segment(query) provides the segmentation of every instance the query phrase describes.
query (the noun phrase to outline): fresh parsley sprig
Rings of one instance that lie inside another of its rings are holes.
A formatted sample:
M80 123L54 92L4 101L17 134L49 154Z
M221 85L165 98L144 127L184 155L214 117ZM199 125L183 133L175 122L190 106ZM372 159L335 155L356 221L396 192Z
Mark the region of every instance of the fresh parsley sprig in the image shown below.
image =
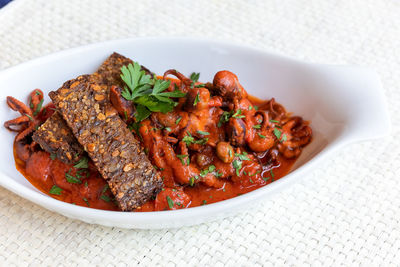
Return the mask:
M177 98L184 97L186 94L178 90L171 92L165 92L165 90L169 88L171 81L161 80L154 78L147 74L145 72L137 62L132 63L134 64L130 64L121 68L121 78L126 84L121 94L125 99L131 101L135 104L136 110L135 116L137 121L141 121L145 119L153 112L161 112L166 113L172 111L177 104L172 98Z

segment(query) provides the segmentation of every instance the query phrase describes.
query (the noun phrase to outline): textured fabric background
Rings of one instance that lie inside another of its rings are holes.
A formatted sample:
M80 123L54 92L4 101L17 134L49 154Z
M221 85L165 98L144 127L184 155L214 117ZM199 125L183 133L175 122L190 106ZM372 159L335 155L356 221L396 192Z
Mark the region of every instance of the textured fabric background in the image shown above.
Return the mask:
M60 264L85 266L89 264L126 266L140 263L145 265L164 264L169 266L202 265L218 266L257 265L340 265L349 266L400 265L400 145L399 141L400 119L400 1L354 0L332 1L309 0L227 1L196 1L178 0L160 1L16 0L0 10L0 70L31 59L64 49L110 39L140 36L195 36L222 39L247 44L255 47L314 62L357 64L375 69L382 78L393 122L393 132L390 138L350 146L329 159L326 165L316 170L300 183L255 206L252 210L224 220L192 227L170 230L149 231L127 230L90 225L52 213L0 188L0 266L25 265L55 266Z

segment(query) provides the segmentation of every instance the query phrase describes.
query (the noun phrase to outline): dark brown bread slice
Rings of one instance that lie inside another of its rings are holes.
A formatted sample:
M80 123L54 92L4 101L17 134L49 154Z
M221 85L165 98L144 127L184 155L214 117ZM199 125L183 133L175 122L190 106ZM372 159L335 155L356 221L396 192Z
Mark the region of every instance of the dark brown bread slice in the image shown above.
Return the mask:
M36 142L47 152L56 154L58 159L65 163L70 164L76 163L79 158L74 156L78 154L83 156L84 150L76 140L70 129L68 127L59 114L56 113L45 121L34 133L32 138ZM123 87L120 75L121 71L120 70L122 66L132 63L133 61L119 54L114 52L111 56L110 55L93 75L93 78L96 79L99 83L103 83L109 85L117 85Z
M58 159L65 163L70 164L76 163L82 155L86 154L83 149L74 136L72 132L63 119L61 115L56 111L46 122L42 124L40 128L34 133L33 138L34 141L40 144L43 149L48 152L56 155Z
M125 211L130 211L140 206L153 197L161 190L162 182L159 174L154 168L144 152L142 147L132 134L109 101L108 96L108 85L97 83L97 78L89 75L85 75L69 81L56 91L50 92L49 95L79 142L90 157L103 177L108 183L121 209Z

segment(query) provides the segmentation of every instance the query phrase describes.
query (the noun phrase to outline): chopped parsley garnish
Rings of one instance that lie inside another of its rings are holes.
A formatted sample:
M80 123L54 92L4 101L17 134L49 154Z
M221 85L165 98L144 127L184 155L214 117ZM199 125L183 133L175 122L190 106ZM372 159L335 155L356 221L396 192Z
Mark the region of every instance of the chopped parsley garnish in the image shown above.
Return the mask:
M261 128L261 124L256 124L258 125L253 125L253 128L256 129L260 129Z
M41 110L44 99L40 100L40 101L33 114L33 116L37 116L35 115L39 114L40 110Z
M287 141L287 137L286 134L283 134L282 137L281 142L283 142Z
M164 129L169 132L171 132L171 128L169 127L165 127Z
M193 106L195 106L200 102L200 98L199 93L197 93L194 101Z
M210 133L205 131L201 131L199 130L196 132L202 135L210 135Z
M178 90L171 92L165 92L165 90L169 88L171 81L159 80L156 78L151 78L151 76L146 74L144 70L141 70L141 66L137 62L121 67L121 78L127 86L125 86L121 94L125 99L131 101L135 104L136 110L135 117L137 121L141 121L145 119L153 112L159 112L166 113L172 110L177 104L172 98L184 97L186 94Z
M109 187L107 183L103 188L102 191L103 194L106 192Z
M182 141L188 145L193 144L198 144L203 145L207 143L208 142L208 138L204 138L197 140L195 140L193 136L188 132L186 133L189 135L184 136L182 140Z
M271 168L270 173L272 178L274 178L275 175L274 174L272 169Z
M222 172L221 173L218 169L215 173L214 171L214 175L218 178L222 176L223 175Z
M61 193L63 190L59 187L57 185L53 185L49 192L50 194L57 195L61 195Z
M28 117L30 121L34 121L34 120L30 115L26 114L23 114Z
M51 153L50 156L51 160L55 160L57 157L58 156L54 153Z
M87 187L88 187L88 183L89 182L85 181L84 186Z
M66 174L65 172L65 177L68 182L71 183L76 184L80 184L83 182L80 179L70 174L71 168Z
M220 127L223 125L221 124L228 122L232 114L231 112L224 111L221 116L220 118L217 126Z
M203 200L201 205L206 205L207 203L207 201L205 200Z
M247 157L248 153L244 151L245 152L240 153L242 154L235 153L235 156L239 157L240 160L249 160L251 159Z
M204 88L205 86L205 84L199 84L194 86L196 88Z
M194 186L195 178L193 177L191 177L189 181L189 185L192 186Z
M178 155L180 154L176 155L180 160L183 166L184 165L189 165L190 163L190 157L189 159L188 155ZM186 161L185 163L185 158L187 158Z
M279 121L270 119L269 121L273 123L281 123Z
M200 174L201 177L204 177L209 173L213 172L216 168L214 165L210 165L208 168L201 171Z
M139 129L141 126L141 124L136 122L134 122L128 125L128 129L132 131L133 129L135 132L140 138L140 139L144 140L143 139L139 131Z
M109 196L105 195L101 195L100 198L106 202L110 202L110 200L111 200Z
M173 209L174 205L174 203L172 199L171 200L170 196L166 196L166 198L168 205L170 209Z
M84 201L88 207L90 206L89 201L88 202L87 198L83 198Z
M238 160L234 160L232 163L234 168L235 168L236 172L236 175L239 176L240 174L239 172L242 167L242 161Z
M252 174L249 174L250 177L254 176L262 172L260 171L262 170L259 170L254 173Z
M181 115L175 122L176 125L178 125L182 118Z
M259 133L257 133L259 137L263 139L267 137L266 136Z
M257 112L259 109L259 107L255 105L254 108Z
M196 73L194 72L190 75L190 79L191 79L193 83L197 82L200 76L200 73Z
M279 130L275 128L274 127L273 133L274 131L274 134L278 140L282 137L281 136L282 132Z
M74 168L80 169L84 168L88 168L88 158L86 157L82 157L74 166Z
M254 183L252 179L250 177L249 179L250 183Z
M245 116L240 114L243 112L241 111L243 110L239 109L231 116L234 118L245 118Z
M266 182L271 178L269 177L262 177L262 179Z

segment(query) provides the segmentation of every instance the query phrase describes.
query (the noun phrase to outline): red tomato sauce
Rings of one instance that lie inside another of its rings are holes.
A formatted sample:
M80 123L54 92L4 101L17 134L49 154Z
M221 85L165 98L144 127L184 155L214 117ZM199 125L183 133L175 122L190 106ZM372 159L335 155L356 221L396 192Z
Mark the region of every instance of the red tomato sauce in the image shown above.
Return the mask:
M145 119L137 123L133 117L128 117L126 112L122 114L123 106L113 104L134 134L141 143L155 169L160 171L164 186L155 197L134 211L142 212L189 208L219 202L255 190L279 179L287 174L305 146L311 141L312 131L307 122L300 117L286 112L285 108L273 99L263 101L251 96L239 85L236 76L226 71L216 73L213 86L193 82L190 86L176 79L170 79L169 93L179 88L186 94L178 99L172 112L154 112ZM42 192L56 199L80 206L106 210L120 210L107 183L102 177L89 159L74 165L66 164L39 148L30 153L24 153L25 148L30 145L29 141L14 142L14 156L17 168L27 179L30 183ZM236 81L235 85L230 95L223 92L214 92L219 82ZM50 114L45 109L38 117L42 123ZM47 116L40 118L42 113Z
M87 171L88 174L86 178L81 179L81 183L71 183L66 180L66 174L69 173L74 177L79 170L72 165L68 165L60 161L56 158L52 158L50 154L44 151L39 151L32 154L26 162L20 159L17 152L19 143L14 142L14 156L17 170L26 177L30 183L42 192L56 199L69 203L81 206L105 210L110 210L119 211L120 209L113 200L113 196L106 182L98 172L91 161L89 159ZM144 212L170 209L171 205L168 202L167 196L169 196L173 203L173 209L194 207L213 203L229 199L254 190L264 186L286 175L295 161L295 159L287 159L279 155L278 158L279 165L275 166L256 175L252 175L251 170L251 166L244 166L240 178L232 181L228 180L224 181L223 186L219 188L209 187L200 183L192 187L177 188L165 187L157 196L156 200L149 201L135 211L140 211ZM173 181L174 179L172 172L167 170L163 170L164 181ZM264 102L254 97L249 97L251 101L254 105L259 105ZM50 193L54 184L63 190L57 194ZM179 194L183 192L186 194Z

